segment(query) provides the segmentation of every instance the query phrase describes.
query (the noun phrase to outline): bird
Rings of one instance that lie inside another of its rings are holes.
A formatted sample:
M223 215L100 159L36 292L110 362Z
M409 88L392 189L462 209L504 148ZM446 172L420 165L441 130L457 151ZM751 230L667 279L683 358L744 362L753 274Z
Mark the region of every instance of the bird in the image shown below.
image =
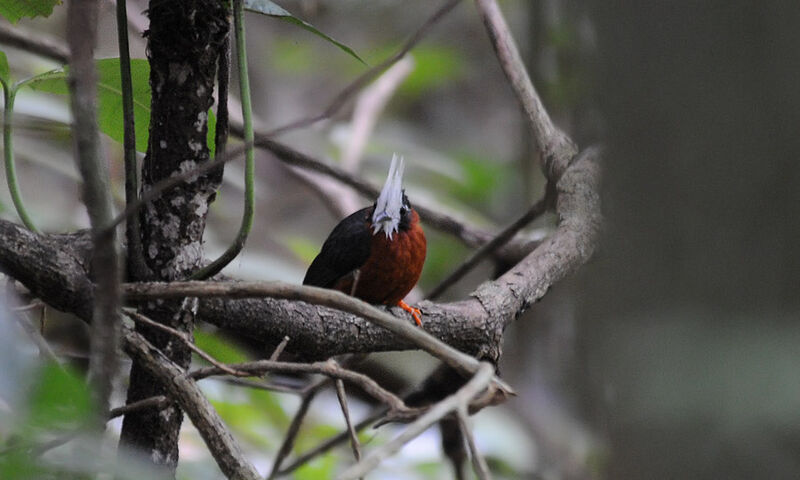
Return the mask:
M418 213L411 207L402 185L404 166L404 157L394 154L391 162L387 179L377 199L373 205L354 212L336 225L322 245L321 250L309 266L303 281L305 285L334 289L373 304L399 306L410 313L418 326L422 327L421 310L408 305L403 300L419 280L427 253L427 244Z

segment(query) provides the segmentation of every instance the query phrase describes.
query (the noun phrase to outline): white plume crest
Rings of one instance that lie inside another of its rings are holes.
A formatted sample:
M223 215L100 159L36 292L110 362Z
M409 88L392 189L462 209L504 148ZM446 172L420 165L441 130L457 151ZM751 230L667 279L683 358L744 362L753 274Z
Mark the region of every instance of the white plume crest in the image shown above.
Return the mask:
M401 210L403 203L403 196L402 181L404 170L404 158L395 153L392 159L387 179L379 195L372 218L373 235L383 230L388 238L392 239L393 233L398 231L399 225L401 218Z

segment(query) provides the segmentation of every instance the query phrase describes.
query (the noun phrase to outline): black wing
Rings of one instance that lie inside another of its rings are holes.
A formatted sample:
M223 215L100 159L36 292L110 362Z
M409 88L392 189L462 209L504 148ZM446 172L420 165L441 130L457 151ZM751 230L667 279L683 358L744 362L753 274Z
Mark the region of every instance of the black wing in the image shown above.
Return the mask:
M371 242L371 233L368 226L368 219L372 207L367 207L352 214L344 219L337 225L323 244L321 251L311 264L302 284L327 288L332 287L336 281L362 266L370 256Z

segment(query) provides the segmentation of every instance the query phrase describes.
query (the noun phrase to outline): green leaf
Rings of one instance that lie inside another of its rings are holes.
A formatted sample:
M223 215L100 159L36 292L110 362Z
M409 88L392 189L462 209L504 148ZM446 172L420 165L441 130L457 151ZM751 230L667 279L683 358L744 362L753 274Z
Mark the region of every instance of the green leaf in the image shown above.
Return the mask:
M78 376L53 364L47 364L42 369L30 395L27 425L47 429L74 429L84 423L88 418L93 409L88 387Z
M312 25L296 17L278 5L269 0L245 0L244 5L246 9L251 11L280 19L296 25L328 41L360 62L366 66L366 63L353 49L337 41L320 31Z
M424 269L420 283L422 287L426 289L431 288L453 269L469 253L468 249L451 237L447 236L435 231L426 232L427 242L427 255Z
M286 412L274 393L266 390L250 389L248 393L249 400L249 404L258 409L265 415L270 423L281 429L288 427L290 419Z
M122 142L124 136L119 58L100 59L96 63L98 79L98 121L101 131L118 142ZM136 149L142 152L146 151L149 131L150 107L149 64L145 59L131 59L132 90L133 96L136 141ZM35 90L68 96L69 92L67 83L68 67L64 67L42 74L24 82Z
M297 235L287 235L281 239L282 243L291 250L294 255L305 263L311 263L320 251L320 246L317 242L313 242L306 237L302 237Z
M33 18L38 16L47 17L51 14L55 5L61 4L61 0L2 0L0 3L0 15L6 18L10 23L14 24L18 22L21 18L26 17Z
M10 70L6 55L3 51L0 51L0 82L6 86L10 86Z
M415 98L436 88L451 85L453 81L463 77L465 70L465 60L456 49L444 47L422 46L415 49L412 54L415 64L415 68L400 88L401 93Z
M98 80L98 123L101 131L116 141L122 143L124 136L121 83L121 77L118 58L109 58L96 61ZM151 90L149 82L150 71L148 61L143 59L131 59L131 73L136 141L136 151L146 152L149 136ZM68 66L42 74L25 81L25 84L36 90L63 95L69 94L67 83ZM216 119L212 111L209 111L207 140L212 157L214 153L214 139Z
M202 350L209 354L217 360L224 363L240 363L245 362L249 359L246 353L236 345L227 339L218 334L205 332L201 330L194 331L195 339L195 344Z
M316 458L297 469L294 475L294 480L313 480L325 478L333 478L335 469L337 465L337 457L332 453L328 453L320 457Z

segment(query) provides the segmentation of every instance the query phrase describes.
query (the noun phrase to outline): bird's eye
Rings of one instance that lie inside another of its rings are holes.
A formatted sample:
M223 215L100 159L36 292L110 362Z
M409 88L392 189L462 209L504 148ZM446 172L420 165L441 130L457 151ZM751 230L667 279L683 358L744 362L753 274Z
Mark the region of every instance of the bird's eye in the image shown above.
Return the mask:
M406 214L404 213L408 213L410 209L409 206L404 204L404 205L401 206L401 213Z

